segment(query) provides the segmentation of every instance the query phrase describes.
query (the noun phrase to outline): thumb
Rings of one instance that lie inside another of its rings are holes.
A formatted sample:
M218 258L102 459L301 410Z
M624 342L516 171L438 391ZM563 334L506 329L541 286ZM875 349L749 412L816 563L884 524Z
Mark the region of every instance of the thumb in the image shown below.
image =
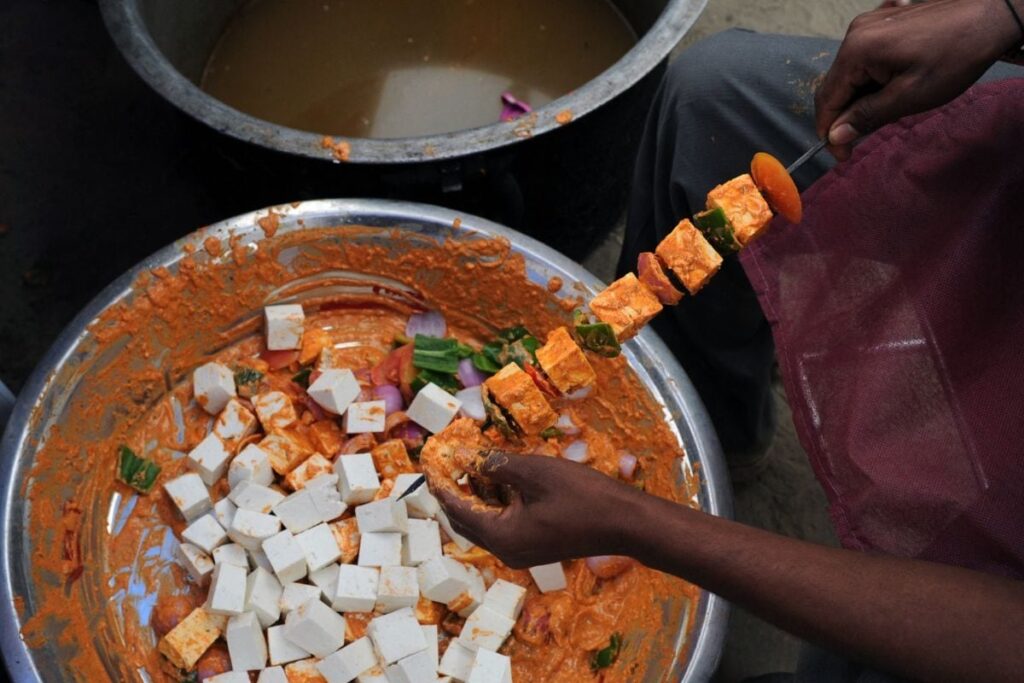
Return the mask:
M879 91L861 96L857 99L835 120L829 131L829 143L835 147L847 147L864 135L902 117L907 112L902 103L906 97L906 83L904 79L894 79Z
M538 476L537 460L541 460L544 456L533 456L514 454L499 451L495 451L488 454L480 468L480 473L497 483L510 485L519 490L534 488L537 484L542 482L543 478Z

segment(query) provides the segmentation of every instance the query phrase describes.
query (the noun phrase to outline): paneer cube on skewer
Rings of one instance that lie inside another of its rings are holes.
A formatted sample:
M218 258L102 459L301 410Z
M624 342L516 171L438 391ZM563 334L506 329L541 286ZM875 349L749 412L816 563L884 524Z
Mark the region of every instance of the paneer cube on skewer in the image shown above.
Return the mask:
M566 327L559 327L548 335L547 343L536 351L537 360L548 379L562 393L569 394L592 385L596 380L596 374L583 352Z
M743 174L713 189L708 195L707 205L709 209L721 208L732 225L736 239L744 247L758 237L770 223L773 217L771 209L749 174Z
M661 311L663 307L657 296L632 273L628 273L601 292L590 303L589 308L598 319L610 325L620 342L632 338L652 319Z
M656 250L657 257L671 269L691 294L695 294L706 285L711 278L722 267L723 259L695 226L688 220L684 219L676 227L658 246Z
M531 377L515 363L511 363L484 382L484 391L488 393L491 400L507 413L525 434L536 435L553 426L558 418L545 397Z

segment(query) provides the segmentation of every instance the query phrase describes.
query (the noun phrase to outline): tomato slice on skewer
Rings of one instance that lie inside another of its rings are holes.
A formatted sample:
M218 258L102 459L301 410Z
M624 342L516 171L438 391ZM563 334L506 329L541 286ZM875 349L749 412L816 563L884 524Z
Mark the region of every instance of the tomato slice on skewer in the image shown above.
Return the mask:
M751 175L755 183L773 209L792 223L798 223L802 221L803 209L800 194L795 183L781 162L773 156L761 151L754 156L751 165Z

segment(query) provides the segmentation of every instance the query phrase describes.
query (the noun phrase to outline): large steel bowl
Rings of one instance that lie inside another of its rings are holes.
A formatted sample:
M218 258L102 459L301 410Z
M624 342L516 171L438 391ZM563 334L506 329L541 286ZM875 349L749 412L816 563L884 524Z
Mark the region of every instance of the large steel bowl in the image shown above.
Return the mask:
M132 284L140 273L164 265L173 271L183 256L186 243L199 248L210 234L227 240L230 231L244 241L262 239L254 213L227 220L189 236L147 258L99 294L62 333L27 382L11 414L0 447L0 643L8 670L15 681L56 681L73 679L61 667L62 655L56 640L30 650L20 636L20 628L36 609L40 578L33 576L31 560L32 539L25 534L31 503L22 493L39 448L45 443L50 426L61 423L76 391L89 384L109 362L86 327L105 309L134 295ZM417 232L419 239L504 237L525 260L529 279L541 285L556 276L567 282L578 281L593 294L604 285L576 263L534 240L492 222L425 205L374 200L323 200L279 207L282 233L345 225L378 227L382 230L361 230L352 239L376 241L388 240L392 228ZM731 516L731 495L717 437L693 387L671 353L651 330L646 330L624 347L631 367L648 390L661 404L687 454L685 465L702 474L697 503L705 510L721 516ZM670 671L649 667L644 681L705 681L717 667L726 629L727 604L715 595L701 592L692 625L685 622L685 607L678 598L663 604L666 628L646 635L678 654ZM115 679L119 626L105 607L100 587L82 580L74 584L69 599L81 601L95 618L95 631L78 636L77 647L95 647L107 641L103 661ZM106 530L102 513L93 528L81 531L102 545ZM104 511L117 505L114 499L94 502ZM462 218L461 227L453 227L456 218Z

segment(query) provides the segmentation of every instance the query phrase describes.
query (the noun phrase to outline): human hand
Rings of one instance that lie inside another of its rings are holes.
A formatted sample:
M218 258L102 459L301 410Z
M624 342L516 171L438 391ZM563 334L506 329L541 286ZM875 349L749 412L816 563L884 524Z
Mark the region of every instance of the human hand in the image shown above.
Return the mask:
M512 501L506 508L488 507L470 503L443 489L434 491L445 509L454 530L495 555L511 568L525 568L573 558L612 554L627 554L634 524L638 524L636 512L649 496L632 487L585 466L561 458L495 453L489 456L481 467L481 473L495 483L509 485L513 490Z
M924 3L882 8L859 16L852 22L833 64L816 95L818 137L828 136L833 153L841 160L848 158L853 142L863 135L905 116L925 111L949 102L975 82L987 68L1024 39L1004 0L933 0ZM1010 0L1018 5L1024 13L1024 0Z

